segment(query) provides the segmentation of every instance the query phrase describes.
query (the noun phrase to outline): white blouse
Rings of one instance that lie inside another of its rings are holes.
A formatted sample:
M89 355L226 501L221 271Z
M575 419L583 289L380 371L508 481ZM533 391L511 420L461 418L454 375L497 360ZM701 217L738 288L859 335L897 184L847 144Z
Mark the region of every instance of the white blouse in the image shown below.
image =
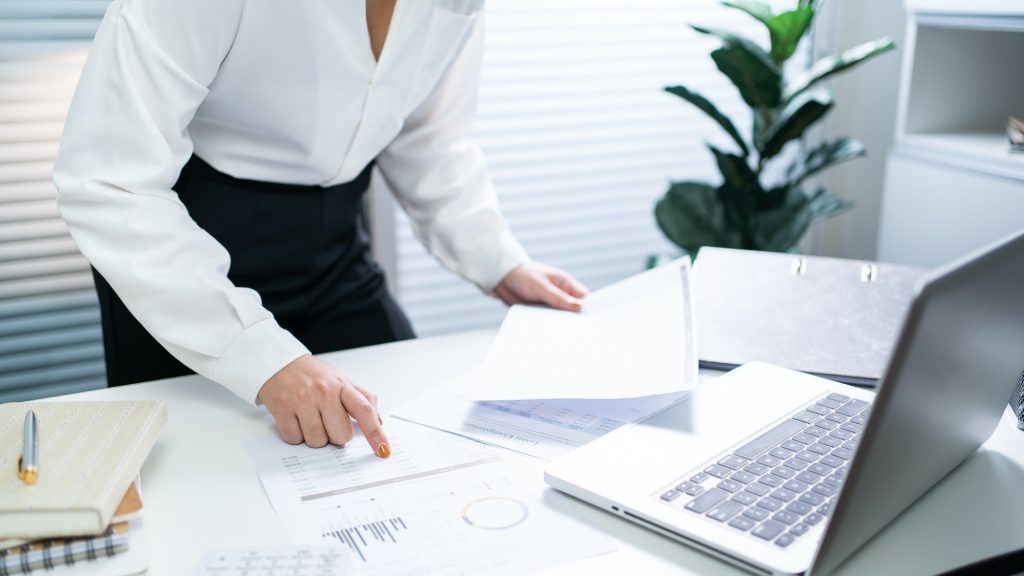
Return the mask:
M276 322L255 291L234 285L226 278L230 260L226 250L196 224L171 188L193 151L218 170L238 178L297 184L331 185L352 180L372 159L410 218L419 239L441 262L486 290L528 258L503 219L481 152L463 138L473 118L482 51L481 0L398 0L379 62L371 52L364 0L114 0L106 14L81 77L66 124L54 174L60 209L80 250L111 285L142 325L181 362L252 403L270 376L309 350Z

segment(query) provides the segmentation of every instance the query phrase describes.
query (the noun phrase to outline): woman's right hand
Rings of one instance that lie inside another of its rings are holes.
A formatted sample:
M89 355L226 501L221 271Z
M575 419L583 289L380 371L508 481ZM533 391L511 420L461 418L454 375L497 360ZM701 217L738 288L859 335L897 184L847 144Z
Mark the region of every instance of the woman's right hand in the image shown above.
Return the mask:
M375 395L351 382L333 365L309 355L304 355L284 367L266 382L257 394L257 403L266 407L274 417L282 439L289 444L306 443L309 447L319 448L328 444L342 445L353 439L354 431L351 420L355 419L374 453L383 459L390 456L390 445L382 428Z

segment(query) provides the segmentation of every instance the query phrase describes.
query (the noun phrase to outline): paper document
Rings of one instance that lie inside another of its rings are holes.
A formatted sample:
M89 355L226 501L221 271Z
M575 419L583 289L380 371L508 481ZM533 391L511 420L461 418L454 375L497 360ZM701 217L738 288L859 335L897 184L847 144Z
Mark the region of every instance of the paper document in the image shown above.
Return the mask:
M457 380L432 390L393 411L393 416L547 460L553 460L590 441L625 424L641 419L670 406L684 397L688 392L629 399L601 400L550 400L470 401L459 396L462 386Z
M194 576L345 576L351 553L345 548L334 546L302 547L271 547L261 546L253 548L236 548L216 551L208 553L194 572Z
M345 446L319 449L287 445L272 435L251 444L248 450L266 491L288 535L298 545L334 544L348 549L351 554L349 574L399 575L414 574L421 576L440 574L498 575L527 573L614 550L614 543L581 522L553 508L546 495L540 467L513 455L503 459L495 449L460 437L394 419L386 423L394 454L387 460L376 459L360 436Z
M476 400L576 399L584 398L599 399L630 398L675 393L694 387L697 381L697 359L689 293L689 259L685 257L594 292L585 298L582 312L576 313L531 306L516 305L510 308L491 349L480 367L465 378L474 384L465 388L464 397Z

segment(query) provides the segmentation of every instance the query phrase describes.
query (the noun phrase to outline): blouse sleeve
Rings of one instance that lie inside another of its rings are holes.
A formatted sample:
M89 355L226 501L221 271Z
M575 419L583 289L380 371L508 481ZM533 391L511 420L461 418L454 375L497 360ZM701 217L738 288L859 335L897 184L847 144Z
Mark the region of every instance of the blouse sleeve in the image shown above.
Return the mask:
M222 384L245 400L253 403L260 388L277 370L309 351L289 333L280 327L253 290L233 286L227 276L230 260L226 249L194 222L172 188L193 149L187 128L235 38L244 0L114 0L102 22L73 99L54 170L60 210L79 249L107 281L142 325L174 356L197 373Z
M466 43L426 99L406 119L401 131L377 158L378 165L386 181L410 219L416 236L430 252L448 268L472 281L485 291L491 290L514 268L529 259L525 251L512 234L501 212L494 186L488 174L485 160L479 148L464 138L474 119L483 48L483 22L480 14Z

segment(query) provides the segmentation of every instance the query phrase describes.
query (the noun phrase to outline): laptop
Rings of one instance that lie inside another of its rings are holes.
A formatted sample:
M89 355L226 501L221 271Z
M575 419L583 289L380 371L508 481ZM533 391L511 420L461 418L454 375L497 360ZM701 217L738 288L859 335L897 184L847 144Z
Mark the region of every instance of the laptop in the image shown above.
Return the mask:
M678 404L635 425L622 427L555 461L545 469L546 482L554 488L757 574L828 574L978 448L992 434L1024 369L1024 233L1019 233L969 257L927 275L918 287L876 393L765 363L751 362L707 383Z

